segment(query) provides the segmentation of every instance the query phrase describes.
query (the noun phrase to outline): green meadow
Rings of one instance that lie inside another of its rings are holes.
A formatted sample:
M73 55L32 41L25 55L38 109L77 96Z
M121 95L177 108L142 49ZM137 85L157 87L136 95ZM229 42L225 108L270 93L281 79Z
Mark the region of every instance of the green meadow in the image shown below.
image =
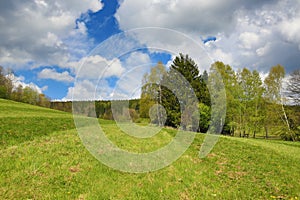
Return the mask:
M197 155L206 135L197 133L195 140L189 148L179 159L169 166L154 172L134 174L117 171L106 166L93 157L83 145L77 133L71 114L1 99L0 101L0 199L142 199L293 199L300 199L300 143L281 141L257 139L247 139L221 136L218 142L209 155L202 159ZM148 152L159 148L169 143L177 132L173 129L164 129L152 138L146 139L139 139L124 134L113 121L99 120L100 123L108 138L121 148L136 152Z

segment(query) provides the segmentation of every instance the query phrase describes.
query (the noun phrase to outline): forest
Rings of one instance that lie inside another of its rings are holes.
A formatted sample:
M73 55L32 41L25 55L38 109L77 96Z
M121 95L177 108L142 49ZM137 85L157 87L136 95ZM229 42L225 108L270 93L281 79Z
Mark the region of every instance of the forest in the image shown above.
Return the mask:
M120 114L128 109L132 121L137 123L145 121L157 126L165 126L197 132L206 133L213 123L219 123L222 128L221 133L225 135L244 137L280 138L285 140L300 141L300 70L296 70L290 74L288 79L284 79L286 75L285 68L280 65L272 66L264 80L258 71L245 68L235 71L231 66L219 61L212 64L209 70L200 73L199 68L193 59L187 55L179 54L168 69L160 62L143 76L140 99L128 100L128 108L121 108ZM2 66L0 68L0 98L7 99L69 112L72 112L72 101L64 102L53 101L29 87L15 86L10 78L9 73L5 73ZM88 102L81 102L81 113L85 113L86 116L114 120L114 115L111 104L117 100L110 101L96 100L92 108ZM213 120L222 110L226 111L225 121L219 121ZM173 80L179 73L183 80ZM224 88L222 92L220 85ZM173 88L184 88L179 90ZM192 99L191 95L197 97Z

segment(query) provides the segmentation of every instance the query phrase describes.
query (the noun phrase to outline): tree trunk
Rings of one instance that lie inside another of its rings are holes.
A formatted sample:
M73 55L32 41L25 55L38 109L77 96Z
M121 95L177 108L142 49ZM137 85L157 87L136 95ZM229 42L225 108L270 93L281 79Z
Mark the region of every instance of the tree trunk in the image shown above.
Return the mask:
M265 139L268 139L268 128L269 127L265 126Z
M161 122L162 117L161 116L160 105L162 104L161 101L161 86L159 83L159 100L158 104L159 102L158 111L158 124L161 128L162 124L162 120Z
M286 113L284 108L283 103L281 103L282 113L283 111L285 121L289 132L291 137L294 142L295 140L294 136L290 128L290 126Z

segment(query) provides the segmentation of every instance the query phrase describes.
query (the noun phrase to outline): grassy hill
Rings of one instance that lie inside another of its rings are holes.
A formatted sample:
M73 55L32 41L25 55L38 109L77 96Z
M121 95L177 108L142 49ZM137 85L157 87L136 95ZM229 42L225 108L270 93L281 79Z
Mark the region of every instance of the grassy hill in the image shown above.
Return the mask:
M184 155L170 166L158 171L144 174L133 174L116 171L100 163L86 150L77 134L71 114L56 111L0 99L0 156L0 199L277 199L300 199L300 143L222 137L209 155L203 159L198 158L198 152L204 138L203 134L198 134L194 142ZM128 136L121 132L114 123L107 121L101 121L103 129L108 133L108 137L121 147L133 151L150 151L164 145L170 141L175 134L175 130L165 129L151 139L139 139Z

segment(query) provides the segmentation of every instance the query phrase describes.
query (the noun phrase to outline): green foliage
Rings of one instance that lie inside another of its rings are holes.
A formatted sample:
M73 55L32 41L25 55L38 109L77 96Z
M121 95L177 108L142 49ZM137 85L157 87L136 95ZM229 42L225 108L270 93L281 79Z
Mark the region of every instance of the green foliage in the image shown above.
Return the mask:
M199 70L193 59L186 55L181 54L175 58L168 72L163 78L162 82L168 83L175 82L172 79L173 74L180 73L184 78L191 86L186 85L186 83L176 83L185 89L180 90L181 93L175 95L168 87L163 87L162 94L162 103L166 111L167 115L166 126L179 127L182 121L183 128L187 128L186 125L186 120L190 117L186 116L181 116L182 113L189 115L193 115L193 114L185 111L189 111L189 106L191 106L196 102L179 102L176 95L188 101L192 100L193 98L187 95L191 94L190 90L192 89L196 96L199 101L208 105L210 104L210 101L208 89L206 83L208 76L206 71L201 75L199 74ZM206 129L203 126L202 129ZM175 80L177 82L180 80ZM191 129L194 130L194 128Z
M280 65L272 67L267 77L263 82L257 70L251 71L246 68L235 72L231 66L218 61L211 65L209 74L205 71L199 75L199 70L193 59L186 55L181 54L174 59L170 69L166 72L158 67L163 67L161 63L152 69L151 74L145 74L143 81L144 87L142 88L141 101L140 116L144 118L148 118L150 108L157 103L161 103L166 111L167 117L165 125L177 128L182 123L183 127L189 115L193 116L193 123L196 126L194 112L186 112L182 115L183 111L188 108L181 107L181 105L192 105L192 102L179 102L177 96L186 97L188 90L182 91L176 96L170 88L163 86L167 83L174 82L171 75L178 73L182 74L192 87L201 105L199 126L199 130L189 129L195 131L206 131L209 123L214 127L224 126L221 133L237 136L244 136L260 137L264 134L265 139L270 136L276 134L284 139L291 139L296 140L298 136L294 133L296 128L291 128L291 118L293 114L286 113L281 95L282 83L285 73L284 67ZM226 109L226 115L225 122L212 119L221 119L221 111ZM209 107L214 106L214 113L207 114L208 110L205 106ZM222 95L221 82L224 84L226 94ZM210 95L210 90L215 91L214 97ZM177 83L183 87L188 87L182 83ZM212 85L210 89L208 87L208 82ZM226 102L226 107L221 102ZM222 98L226 95L226 99Z
M281 103L281 95L282 85L282 81L285 75L285 70L283 66L279 65L272 67L268 75L264 81L266 90L265 95L266 100L272 103Z
M264 95L267 102L266 106L267 114L266 118L265 123L266 136L268 136L268 129L273 128L269 126L280 124L282 124L282 125L276 128L276 132L284 139L290 139L294 141L296 140L295 136L292 129L291 128L289 120L283 104L283 99L281 95L282 93L282 85L283 79L285 75L285 70L283 66L279 65L272 67L269 73L264 82L265 84L265 93Z
M12 82L6 75L4 72L4 70L2 66L0 66L0 98L10 99L13 87Z
M240 113L241 105L241 104L239 100L239 96L241 92L241 90L237 80L237 77L233 69L229 65L225 65L225 64L221 62L217 62L211 65L210 74L214 76L215 76L217 71L220 75L219 79L220 78L224 85L226 94L226 99L219 99L223 97L223 95L221 95L217 96L219 97L214 97L217 105L215 106L219 107L218 102L225 101L226 103L226 108L222 107L218 108L219 112L224 109L226 109L226 117L223 130L223 133L230 134L234 134L235 129L233 127L231 122L235 122L238 124L240 124L237 119L238 113ZM220 84L213 86L218 88ZM218 79L218 77L214 77L214 79ZM216 91L220 89L216 88ZM217 118L221 118L219 117L214 117Z
M29 87L27 87L23 88L20 84L18 87L14 87L11 78L13 75L14 77L13 72L9 71L9 72L6 76L4 73L4 69L0 65L0 98L9 99L20 102L22 102L34 105L38 105L44 107L49 107L50 105L50 99L45 96L44 94L40 94L35 90Z
M5 86L4 85L0 85L0 98L2 98L6 99L7 97L7 91Z
M141 117L145 118L149 118L149 112L152 107L156 104L162 104L162 88L161 81L165 75L166 73L166 69L164 65L163 65L160 61L156 66L152 68L150 74L145 74L142 82L143 88L142 86L140 105L140 113ZM162 114L160 110L158 110L158 114L156 116L157 119L153 119L157 124L161 126L162 124Z
M199 126L199 130L200 128L199 132L204 133L206 133L209 127L210 123L211 116L211 112L210 107L206 105L203 103L199 103L199 111L200 115Z

